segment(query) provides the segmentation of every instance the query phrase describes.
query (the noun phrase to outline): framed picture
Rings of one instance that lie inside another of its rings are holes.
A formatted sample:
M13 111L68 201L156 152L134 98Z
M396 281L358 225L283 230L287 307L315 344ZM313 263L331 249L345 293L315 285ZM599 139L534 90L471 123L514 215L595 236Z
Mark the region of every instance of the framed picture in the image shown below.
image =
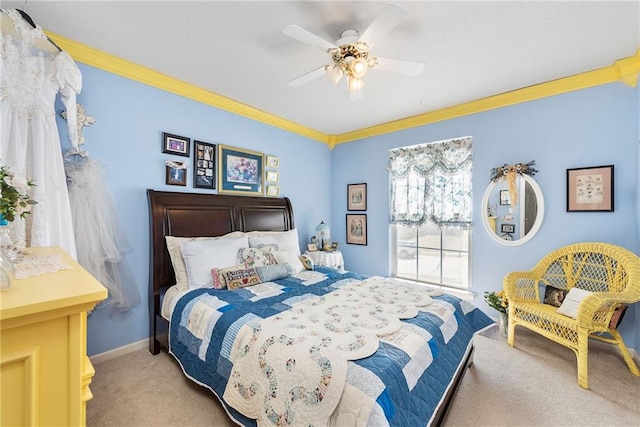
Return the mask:
M279 172L275 171L269 170L267 171L266 172L266 181L269 182L279 182Z
M194 168L193 187L200 188L215 189L215 155L216 147L214 144L198 141L194 141Z
M505 223L501 224L501 232L504 233L514 233L515 231L515 224L508 224Z
M186 165L184 162L174 161L165 161L166 174L166 178L165 182L167 185L171 185L186 186Z
M601 166L567 169L567 212L589 212L605 211L610 212L614 211L614 165Z
M500 205L510 205L510 197L509 190L500 190Z
M358 184L347 184L347 210L352 211L367 211L367 183L360 183Z
M331 249L333 251L337 251L338 247L338 242L332 242Z
M268 155L266 157L266 167L271 168L279 168L279 158L274 156Z
M267 188L267 196L275 197L279 196L279 193L280 187L275 185L268 185Z
M263 153L218 144L218 193L236 194L263 195L264 193L263 183L264 179L263 158Z
M307 245L309 253L310 252L314 252L318 251L317 245L313 243L311 243Z
M350 244L367 245L367 214L346 214L346 243Z
M162 152L172 154L188 157L190 157L190 138L188 138L163 132L163 147Z

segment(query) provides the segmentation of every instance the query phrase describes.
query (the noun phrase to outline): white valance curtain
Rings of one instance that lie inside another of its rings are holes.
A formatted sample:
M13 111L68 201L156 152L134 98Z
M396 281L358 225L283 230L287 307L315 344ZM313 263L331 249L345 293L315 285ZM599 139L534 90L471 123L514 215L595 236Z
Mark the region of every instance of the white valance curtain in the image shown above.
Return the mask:
M472 137L451 140L398 148L390 150L388 167L391 184L391 210L390 223L400 225L420 225L430 221L440 226L452 226L471 227L472 220Z

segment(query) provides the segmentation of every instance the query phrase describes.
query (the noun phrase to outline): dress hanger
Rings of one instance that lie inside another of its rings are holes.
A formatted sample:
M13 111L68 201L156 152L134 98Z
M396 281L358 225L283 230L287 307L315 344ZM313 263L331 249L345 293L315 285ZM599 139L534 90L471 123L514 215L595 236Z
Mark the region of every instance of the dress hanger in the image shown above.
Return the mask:
M4 10L0 9L0 12L2 12L2 32L8 34L15 33L14 23L8 15ZM43 40L44 44L39 44L35 47L54 53L61 52L62 50L56 43L43 32L47 40ZM34 28L37 27L33 20L27 13L19 9L15 10L20 14L21 18Z

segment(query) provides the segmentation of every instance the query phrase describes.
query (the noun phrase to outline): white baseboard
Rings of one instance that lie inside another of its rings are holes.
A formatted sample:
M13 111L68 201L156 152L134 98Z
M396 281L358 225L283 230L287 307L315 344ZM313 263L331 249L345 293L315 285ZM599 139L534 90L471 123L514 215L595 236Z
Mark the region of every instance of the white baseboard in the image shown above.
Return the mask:
M146 348L148 346L149 340L148 338L117 348L96 355L89 357L92 364L96 364L122 356L126 354Z

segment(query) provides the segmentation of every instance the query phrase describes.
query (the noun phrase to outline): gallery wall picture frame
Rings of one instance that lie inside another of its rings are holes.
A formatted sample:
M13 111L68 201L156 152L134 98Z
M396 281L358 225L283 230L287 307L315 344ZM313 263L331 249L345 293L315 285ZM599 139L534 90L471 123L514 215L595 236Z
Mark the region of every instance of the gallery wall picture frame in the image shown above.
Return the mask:
M193 167L194 171L193 180L193 188L199 188L216 189L216 184L215 166L216 162L216 145L214 144L194 140L194 152Z
M347 184L347 211L367 211L367 183L358 183L356 184Z
M349 244L363 245L367 245L367 214L346 214L346 243Z
M500 190L500 205L510 205L510 194L509 190Z
M501 233L515 233L515 224L506 223L502 223L504 224L501 224Z
M267 196L272 197L278 197L280 192L280 187L276 185L268 185L267 188Z
M264 196L264 154L259 152L218 144L218 192L222 194L253 195Z
M279 182L279 172L277 171L267 170L266 173L266 181L269 182Z
M603 166L596 166L567 169L567 212L614 212L614 165L605 165Z
M190 138L163 132L162 148L162 152L186 157L190 157Z
M275 156L269 155L267 155L266 158L266 167L271 168L279 168L279 158Z
M168 185L186 186L187 176L187 167L185 162L175 161L166 161L165 164L166 173L165 182Z

